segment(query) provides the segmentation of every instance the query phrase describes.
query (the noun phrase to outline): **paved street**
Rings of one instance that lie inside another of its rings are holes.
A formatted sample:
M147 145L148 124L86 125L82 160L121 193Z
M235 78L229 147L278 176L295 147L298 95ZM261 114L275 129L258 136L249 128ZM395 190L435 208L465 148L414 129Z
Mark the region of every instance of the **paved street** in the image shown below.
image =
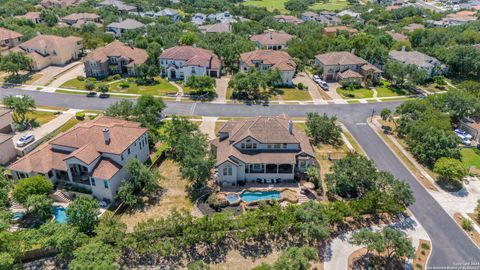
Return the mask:
M433 244L432 255L429 262L429 266L443 267L452 266L456 263L480 263L480 251L432 197L416 180L370 127L364 122L374 109L377 115L383 107L393 109L401 103L401 101L358 104L315 105L276 105L270 106L234 104L190 103L166 102L168 107L165 113L185 115L250 117L262 115L275 115L286 113L293 117L301 117L310 112L326 113L330 115L336 115L345 125L361 145L371 159L375 162L379 169L389 171L399 178L403 179L409 183L414 193L416 201L410 209L429 234ZM119 99L112 98L108 99L88 98L77 95L60 94L35 91L30 91L27 93L34 97L38 105L65 107L79 109L85 109L104 110L111 104ZM0 95L17 94L26 94L25 90L9 89L2 89ZM474 267L469 269L479 269Z

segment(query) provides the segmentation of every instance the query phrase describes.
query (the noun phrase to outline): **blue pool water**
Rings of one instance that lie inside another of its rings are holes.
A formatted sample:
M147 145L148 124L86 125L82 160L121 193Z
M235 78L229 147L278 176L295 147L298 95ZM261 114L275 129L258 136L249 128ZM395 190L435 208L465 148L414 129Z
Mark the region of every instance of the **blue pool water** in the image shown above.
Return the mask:
M264 200L279 200L280 198L280 192L278 191L245 191L240 194L240 198L244 201L248 203L249 202Z
M13 221L17 221L23 218L24 214L25 213L19 212L14 212L13 215L12 219Z
M53 213L55 217L55 222L63 224L67 222L66 208L59 206L54 206L53 209Z
M228 194L226 197L226 198L229 202L230 203L234 203L238 202L240 198L239 197L237 194Z

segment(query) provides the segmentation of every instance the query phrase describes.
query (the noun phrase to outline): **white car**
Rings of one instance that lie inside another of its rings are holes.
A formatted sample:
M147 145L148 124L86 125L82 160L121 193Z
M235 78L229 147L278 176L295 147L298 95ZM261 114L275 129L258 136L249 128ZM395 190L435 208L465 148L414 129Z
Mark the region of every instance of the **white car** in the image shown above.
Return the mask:
M467 146L470 146L472 142L471 141L471 140L467 138L464 138L461 140L462 144L463 144Z
M320 80L320 77L317 75L313 75L313 80L315 81Z
M35 139L33 134L29 134L22 136L16 143L15 142L16 146L21 147L25 146L30 143L34 141L34 139Z
M454 131L456 135L462 139L465 139L463 138L470 140L472 139L472 136L465 131L461 129L455 129Z

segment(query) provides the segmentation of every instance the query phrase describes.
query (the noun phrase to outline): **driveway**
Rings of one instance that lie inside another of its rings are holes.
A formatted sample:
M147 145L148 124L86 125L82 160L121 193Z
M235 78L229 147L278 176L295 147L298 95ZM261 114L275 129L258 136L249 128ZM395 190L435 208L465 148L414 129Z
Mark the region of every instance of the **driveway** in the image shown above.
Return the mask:
M302 83L306 88L309 92L314 104L320 104L325 103L325 102L319 92L320 91L319 87L306 73L302 72L303 73L298 73L296 77L292 81L296 84Z
M39 73L43 75L41 78L34 82L35 85L40 85L45 86L49 84L54 80L55 80L57 76L61 73L66 71L77 65L83 64L80 62L73 62L63 67L55 66L50 66L38 72Z
M216 103L221 103L225 104L226 102L227 97L226 97L228 85L228 83L230 79L230 77L224 77L220 78L216 78L216 88L215 86L217 97L213 102Z
M61 75L48 85L50 87L59 87L68 81L76 78L79 76L85 76L85 71L84 66L85 65L81 64L77 66L76 66L70 70Z

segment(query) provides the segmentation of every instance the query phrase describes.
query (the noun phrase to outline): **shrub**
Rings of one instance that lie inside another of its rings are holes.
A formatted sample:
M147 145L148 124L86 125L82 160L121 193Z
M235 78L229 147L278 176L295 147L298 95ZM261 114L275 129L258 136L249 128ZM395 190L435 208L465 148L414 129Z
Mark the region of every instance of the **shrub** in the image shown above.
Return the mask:
M77 80L80 81L85 81L85 77L83 76L77 76Z
M123 83L122 81L119 85L120 88L125 89L130 87L128 86L130 86L128 82L123 81Z
M416 264L416 268L420 269L424 269L423 268L422 264L418 263Z
M467 231L471 231L473 230L473 226L472 222L468 219L464 218L462 218L461 223L463 229Z
M105 81L112 81L112 76L107 76L105 79Z
M127 77L127 81L131 83L134 82L135 82L136 79L134 78L129 77L128 79Z
M114 80L118 80L121 79L121 75L120 74L116 74L112 76L113 81Z
M421 246L422 249L429 250L430 248L429 244L427 243L422 243Z
M299 88L297 89L303 90L305 87L303 83L298 83L297 87Z
M229 204L227 200L218 200L220 199L216 196L219 194L215 193L213 193L208 197L207 202L211 208L212 207L214 209L218 210L218 209L226 207Z
M97 80L97 79L93 77L89 77L85 80L92 82L96 82Z
M84 120L85 118L85 113L81 112L77 112L75 115L76 119L79 120Z
M32 195L48 195L53 189L53 185L51 181L44 176L37 175L28 178L24 178L19 180L19 181L15 186L13 190L12 195L15 201L23 205L27 202L28 197Z
M86 188L79 186L75 186L75 185L71 187L70 190L75 192L87 194L92 194L92 191Z

